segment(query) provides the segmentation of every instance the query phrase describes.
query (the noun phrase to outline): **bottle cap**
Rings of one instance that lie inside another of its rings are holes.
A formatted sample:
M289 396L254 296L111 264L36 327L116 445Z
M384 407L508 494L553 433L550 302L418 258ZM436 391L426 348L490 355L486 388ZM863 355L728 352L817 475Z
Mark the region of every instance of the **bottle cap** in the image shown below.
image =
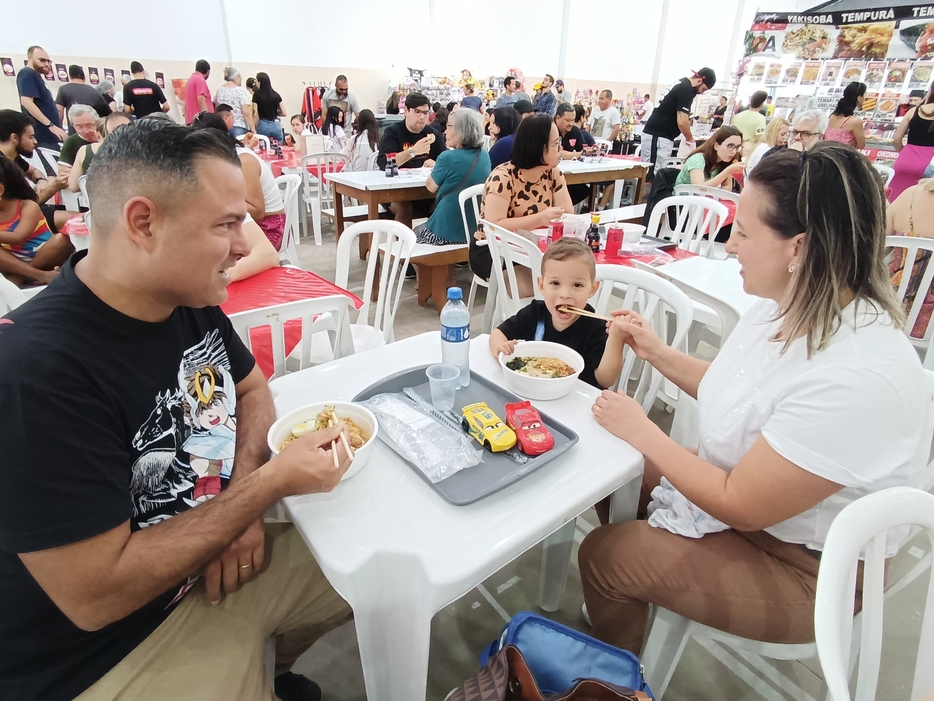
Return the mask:
M462 289L458 287L450 287L447 291L447 298L450 300L461 300L463 296Z

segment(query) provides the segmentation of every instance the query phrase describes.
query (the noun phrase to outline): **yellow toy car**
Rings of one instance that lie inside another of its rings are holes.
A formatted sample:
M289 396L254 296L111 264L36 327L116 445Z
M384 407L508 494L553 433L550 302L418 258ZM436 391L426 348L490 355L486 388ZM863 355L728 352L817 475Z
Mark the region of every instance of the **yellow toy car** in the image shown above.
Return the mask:
M515 432L504 423L489 407L485 402L478 402L462 408L462 428L482 445L494 452L500 452L508 450L516 445L517 439Z

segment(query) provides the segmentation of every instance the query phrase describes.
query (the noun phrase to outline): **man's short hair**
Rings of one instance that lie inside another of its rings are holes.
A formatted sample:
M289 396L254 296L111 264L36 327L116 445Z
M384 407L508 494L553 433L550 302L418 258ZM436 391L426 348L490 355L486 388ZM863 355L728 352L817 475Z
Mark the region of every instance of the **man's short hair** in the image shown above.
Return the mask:
M96 232L110 232L120 218L126 202L136 196L147 196L160 207L168 209L200 191L196 167L199 161L210 159L221 160L239 168L240 162L229 136L212 129L194 130L171 121L141 119L113 132L102 144L90 166L87 175L88 195L94 209L93 227Z
M348 80L346 76L342 74L341 74L336 77L335 82L335 83L342 82L348 82Z
M133 74L144 73L144 69L141 63L137 61L133 61L130 65L130 72Z
M551 79L550 80L550 81L553 85L555 82L555 81L554 77L550 74L545 74L545 78Z
M68 74L70 79L76 79L85 80L86 76L83 68L76 64L72 64L68 66Z
M758 109L765 103L768 93L764 91L756 91L750 98L750 109Z
M608 99L612 99L613 95L612 91L608 89L605 89L601 91L601 95L605 95Z
M557 106L556 111L555 118L560 117L564 114L568 112L575 112L574 106L566 102L562 102Z
M549 245L542 258L541 267L543 275L548 260L563 261L573 259L581 259L588 266L591 282L596 278L595 259L592 251L586 243L579 239L568 237L562 237Z
M32 54L38 49L41 51L42 47L38 45L34 45L27 48L27 58L31 58Z
M411 92L406 97L404 104L405 109L415 109L422 106L430 106L430 99L425 95L418 92Z
M646 100L650 100L651 99L650 94L649 95L648 93L644 95L644 99Z
M228 112L233 112L233 107L225 103L221 103L216 106L215 113Z
M504 80L503 82L504 88L508 87L513 83L514 83L516 79L515 78L511 76L507 76Z
M13 135L21 136L26 129L31 123L30 119L21 112L17 110L4 109L0 111L0 142L8 142Z
M201 74L206 75L210 71L211 67L208 61L204 59L201 59L196 62L195 70Z
M812 121L816 124L814 131L817 133L824 134L828 126L828 116L823 110L807 110L796 115L793 124L795 127L803 121Z
M75 119L86 114L91 114L95 120L99 119L98 113L91 106L80 104L73 104L68 110L67 114L68 122L73 125Z

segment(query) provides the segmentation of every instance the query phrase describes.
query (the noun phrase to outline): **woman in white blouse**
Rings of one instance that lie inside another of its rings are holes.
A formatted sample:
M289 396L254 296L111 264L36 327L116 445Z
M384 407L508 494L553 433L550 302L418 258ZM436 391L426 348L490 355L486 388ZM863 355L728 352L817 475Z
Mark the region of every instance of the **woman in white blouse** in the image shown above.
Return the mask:
M782 151L762 160L747 179L726 251L739 257L745 292L762 298L742 319L711 364L666 346L638 314L620 311L630 324L629 346L685 392L698 399L700 434L699 456L677 445L648 419L637 402L623 394L604 392L592 408L597 422L645 454L642 508L663 477L699 511L684 510L688 520L704 511L710 525L702 538L688 538L644 521L601 526L584 539L579 555L585 600L596 638L639 653L650 602L720 630L761 641L802 644L813 640L813 608L820 555L830 523L846 505L864 495L894 486L931 487L932 475L927 463L934 421L932 404L919 359L901 329L905 316L893 293L884 264L885 198L878 176L863 155L841 144L823 141L808 152ZM890 556L908 531L890 534Z
M368 170L368 160L371 155L379 151L380 132L378 123L372 111L364 109L356 116L354 136L349 139L343 151L350 158L349 170L353 172L359 172Z

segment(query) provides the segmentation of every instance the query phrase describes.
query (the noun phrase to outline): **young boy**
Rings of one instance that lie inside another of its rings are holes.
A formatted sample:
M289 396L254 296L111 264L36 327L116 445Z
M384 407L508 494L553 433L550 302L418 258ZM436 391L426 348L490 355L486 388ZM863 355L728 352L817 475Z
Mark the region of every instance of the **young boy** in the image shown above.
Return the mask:
M585 361L585 368L578 378L603 390L616 382L621 372L625 332L621 320L608 325L605 321L559 311L558 307L564 305L594 311L586 302L597 292L600 283L594 280L596 272L593 252L582 240L563 237L549 246L542 259L542 276L536 280L545 301L535 300L493 331L490 337L490 350L495 358L501 353L511 354L519 340L541 340L559 343L578 351Z

